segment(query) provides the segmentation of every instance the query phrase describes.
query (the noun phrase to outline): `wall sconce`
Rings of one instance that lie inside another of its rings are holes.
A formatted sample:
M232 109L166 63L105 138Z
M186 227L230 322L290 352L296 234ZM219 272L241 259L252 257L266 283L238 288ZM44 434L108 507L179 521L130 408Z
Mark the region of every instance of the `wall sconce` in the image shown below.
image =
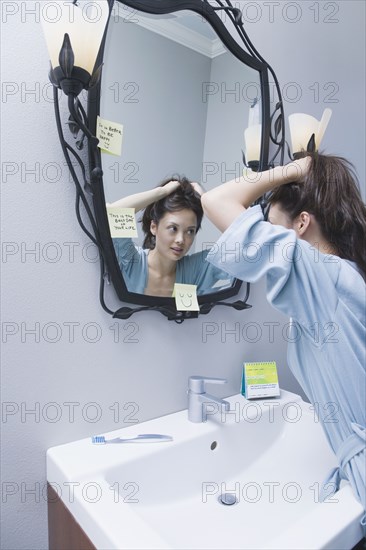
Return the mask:
M77 97L83 89L88 90L97 84L100 78L102 64L96 67L97 59L106 28L109 19L110 7L108 0L57 0L46 10L42 10L42 25L50 57L51 67L49 78L54 87L55 112L58 131L65 157L71 152L77 159L82 170L84 179L84 189L92 195L92 189L85 177L85 169L81 160L63 137L60 118L57 89L61 89L68 97L68 106L70 114L68 123L75 140L80 130L83 137L76 142L76 147L82 150L85 135L89 139L90 151L96 161L99 153L97 149L98 139L89 132L85 111ZM92 172L91 179L98 179L102 174L100 168ZM80 186L74 171L71 171L77 190ZM55 13L51 13L54 6Z
M259 123L258 125L251 126L246 129L244 133L245 147L245 156L243 153L243 158L245 166L254 171L258 171L259 167L259 163L261 144L261 137L262 127Z
M100 78L102 64L96 67L96 63L109 18L110 10L110 3L106 0L57 0L46 10L42 10L42 25L50 57L51 67L49 78L54 87L54 100L56 119L60 141L77 190L80 194L81 188L74 169L70 167L71 161L69 156L70 151L78 162L81 168L84 180L84 189L92 195L92 188L85 175L86 171L81 159L65 140L62 129L59 109L57 89L61 89L68 97L68 106L70 114L68 123L75 140L80 130L83 137L76 142L76 148L82 149L85 135L89 139L90 151L96 161L99 153L97 149L98 139L89 131L85 111L77 97L83 89L88 90L97 84ZM90 174L91 180L96 180L102 176L101 168L97 168ZM92 216L90 208L87 216Z
M324 110L324 112L320 121L313 116L302 113L296 113L288 116L291 141L291 145L293 153L292 158L297 159L303 157L303 151L313 152L318 150L332 114L332 110L328 108Z
M88 90L97 84L100 78L102 64L98 65L98 57L105 34L113 0L54 0L46 10L42 10L42 25L51 61L50 80L53 85L55 117L61 146L76 189L75 211L79 224L87 236L98 247L101 271L101 289L104 288L104 281L109 282L109 276L105 269L105 260L102 242L95 216L87 197L93 194L94 186L101 184L102 172L99 159L98 138L90 132L86 112L78 97L83 89ZM89 154L93 159L94 168L91 172L88 181L86 168L82 159L64 136L60 113L58 88L62 90L68 98L69 119L67 124L74 140L81 131L82 137L76 143L76 149L82 149L85 136L89 146ZM90 225L90 229L86 227L81 215L80 203L82 203ZM106 306L102 290L100 296L101 305L109 314L114 313ZM84 181L84 190L80 184L79 177ZM80 175L76 174L79 167Z
M63 90L65 94L77 96L84 89L88 89L98 82L102 66L94 68L109 16L109 8L107 0L98 0L88 1L82 0L56 1L57 9L57 19L50 18L50 9L46 10L42 20L42 25L48 48L51 64L50 79L53 85Z
M261 150L262 126L260 123L260 104L258 98L255 98L249 110L248 125L244 132L245 154L243 151L243 161L245 166L253 171L258 171L260 162L259 162Z

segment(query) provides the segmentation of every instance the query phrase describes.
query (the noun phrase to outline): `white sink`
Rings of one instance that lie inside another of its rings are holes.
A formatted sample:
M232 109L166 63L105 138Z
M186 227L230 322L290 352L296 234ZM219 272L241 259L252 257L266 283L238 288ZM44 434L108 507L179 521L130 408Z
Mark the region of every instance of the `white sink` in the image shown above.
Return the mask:
M296 395L282 390L280 399L248 401L239 394L227 399L235 413L217 413L201 424L188 422L186 410L106 434L106 438L119 436L126 437L143 433L159 433L173 436L172 442L93 445L90 438L49 449L47 455L47 477L84 531L98 549L290 549L351 549L362 537L360 522L363 512L361 504L354 498L349 484L345 482L335 495L329 487L329 499L320 504L318 497L321 483L336 461L311 406ZM218 499L224 492L236 496L236 504L224 505Z

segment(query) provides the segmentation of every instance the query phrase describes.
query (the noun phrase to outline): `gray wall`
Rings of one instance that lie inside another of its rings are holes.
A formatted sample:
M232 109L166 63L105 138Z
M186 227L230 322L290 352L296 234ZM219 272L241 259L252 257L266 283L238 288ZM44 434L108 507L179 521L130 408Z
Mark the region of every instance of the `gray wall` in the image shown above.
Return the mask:
M74 190L64 163L55 129L51 88L47 80L48 58L39 23L31 10L38 3L30 2L3 2L3 9L19 8L13 15L3 16L2 41L2 74L3 86L2 109L2 217L3 225L2 284L2 397L7 415L2 416L1 449L3 494L2 515L2 549L47 549L46 504L43 491L46 482L45 453L49 447L126 425L131 411L141 421L186 408L186 378L193 373L227 377L230 383L220 391L223 396L239 391L241 366L244 359L278 360L281 387L300 392L286 365L285 340L282 336L287 320L269 308L263 297L264 283L255 285L251 297L252 309L243 313L217 308L208 316L178 325L153 312L142 313L125 322L117 322L105 314L98 303L99 267L93 260L95 251L79 228L74 213ZM340 9L337 23L312 22L314 13L304 6L302 19L292 25L277 15L272 23L266 21L264 7L262 19L246 25L254 43L276 70L281 83L298 82L304 92L298 104L286 103L287 111L300 109L320 116L325 101L314 102L309 86L316 82L322 87L328 82L336 82L339 87L333 120L325 141L327 151L341 153L353 160L364 183L364 34L361 27L365 12L364 2L334 2ZM106 298L112 309L118 305L110 288ZM268 322L275 323L275 341L271 343ZM66 120L66 101L61 99L63 115ZM320 2L321 19L325 15Z

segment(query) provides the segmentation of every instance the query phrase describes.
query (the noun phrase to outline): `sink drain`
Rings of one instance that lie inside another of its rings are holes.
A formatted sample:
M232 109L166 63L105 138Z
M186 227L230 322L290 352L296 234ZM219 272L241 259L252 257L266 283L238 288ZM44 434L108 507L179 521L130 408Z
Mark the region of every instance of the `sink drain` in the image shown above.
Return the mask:
M230 506L236 504L237 502L236 496L234 494L230 493L222 493L218 498L219 502L224 505Z

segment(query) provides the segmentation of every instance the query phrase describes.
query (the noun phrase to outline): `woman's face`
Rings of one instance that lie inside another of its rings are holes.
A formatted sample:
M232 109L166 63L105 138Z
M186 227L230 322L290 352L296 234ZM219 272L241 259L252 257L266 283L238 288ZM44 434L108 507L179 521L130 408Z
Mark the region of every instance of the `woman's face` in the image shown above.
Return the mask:
M196 215L191 209L185 209L175 212L166 212L157 224L152 220L150 228L152 233L156 238L156 243L155 250L165 258L176 261L183 257L189 250L194 240L197 229L197 220Z

